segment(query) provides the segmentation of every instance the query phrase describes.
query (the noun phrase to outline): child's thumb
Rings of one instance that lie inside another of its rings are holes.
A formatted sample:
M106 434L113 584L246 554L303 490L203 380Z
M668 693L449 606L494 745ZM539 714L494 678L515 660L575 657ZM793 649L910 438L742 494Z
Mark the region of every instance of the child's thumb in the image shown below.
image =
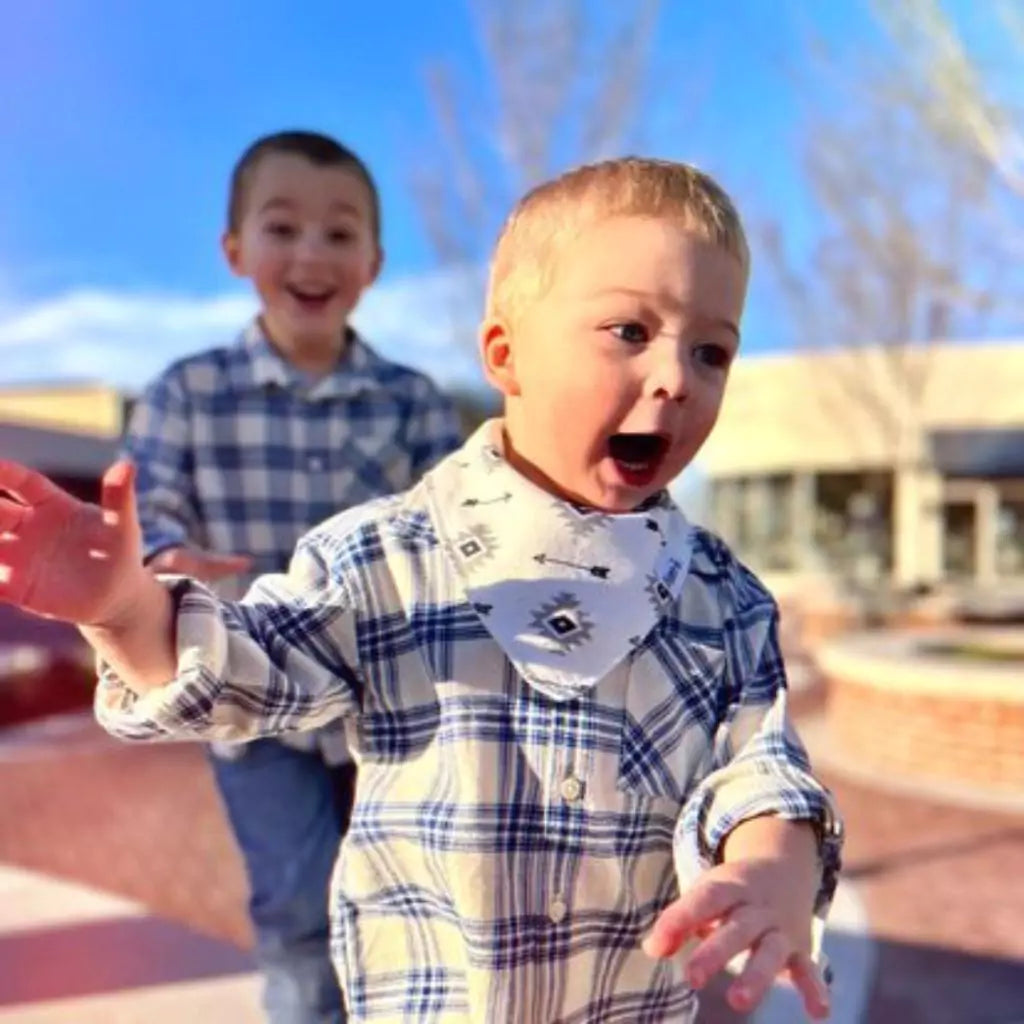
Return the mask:
M104 514L104 519L111 524L135 524L137 520L135 504L135 467L130 461L122 459L115 463L104 473L101 483L101 504Z

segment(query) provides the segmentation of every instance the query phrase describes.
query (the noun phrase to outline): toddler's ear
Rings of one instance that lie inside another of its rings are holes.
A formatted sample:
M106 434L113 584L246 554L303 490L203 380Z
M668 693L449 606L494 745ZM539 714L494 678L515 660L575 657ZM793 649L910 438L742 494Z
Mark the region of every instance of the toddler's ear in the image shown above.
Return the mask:
M507 397L518 395L520 390L516 375L513 340L511 331L507 323L499 318L491 318L484 321L480 328L479 339L481 357L485 376L489 383Z
M241 249L239 237L234 232L226 231L221 237L221 249L228 266L233 273L240 276L244 276L244 271L241 264Z

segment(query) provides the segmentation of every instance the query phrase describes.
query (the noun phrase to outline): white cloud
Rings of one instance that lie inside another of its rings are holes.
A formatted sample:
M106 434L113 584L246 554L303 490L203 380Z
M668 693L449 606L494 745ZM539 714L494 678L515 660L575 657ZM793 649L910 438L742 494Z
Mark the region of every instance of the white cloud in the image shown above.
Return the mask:
M691 521L705 525L709 520L710 509L708 504L710 496L708 485L708 478L698 461L688 466L680 476L675 479L669 487L670 493Z
M8 292L0 294L0 355L5 380L100 379L124 388L138 388L176 358L205 347L229 342L255 311L255 301L247 292L237 291L204 297L175 294L126 292L79 289L29 302L19 300ZM468 331L456 329L454 313L465 290L462 276L438 272L383 282L368 292L353 320L381 353L425 370L447 384L473 384L479 380Z
M481 380L475 350L475 331L482 309L482 286L479 292L479 300L475 301L473 279L460 271L437 271L429 274L400 278L379 284L367 292L353 318L353 323L383 353L397 360L422 368L444 383L477 385Z
M129 390L138 389L174 359L205 347L229 342L255 312L255 299L243 290L208 297L79 289L31 302L20 301L7 286L0 269L0 382L47 381L63 378L101 380ZM473 279L464 274L441 271L382 282L368 292L353 318L355 324L382 354L425 370L445 386L481 386L473 339L480 308L472 301ZM698 466L692 466L671 488L687 512L699 521L705 516L706 482Z

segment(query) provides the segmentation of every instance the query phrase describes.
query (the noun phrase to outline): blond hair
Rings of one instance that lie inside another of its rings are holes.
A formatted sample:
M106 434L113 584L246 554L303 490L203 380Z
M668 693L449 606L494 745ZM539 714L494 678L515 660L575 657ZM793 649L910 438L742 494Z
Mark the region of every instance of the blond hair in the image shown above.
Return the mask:
M746 272L749 268L749 249L741 219L730 197L711 177L688 164L663 160L629 157L581 166L533 189L516 205L502 229L492 258L487 293L487 317L516 318L525 306L542 295L550 283L559 251L588 224L609 216L643 216L675 218L698 237L722 247L737 259Z

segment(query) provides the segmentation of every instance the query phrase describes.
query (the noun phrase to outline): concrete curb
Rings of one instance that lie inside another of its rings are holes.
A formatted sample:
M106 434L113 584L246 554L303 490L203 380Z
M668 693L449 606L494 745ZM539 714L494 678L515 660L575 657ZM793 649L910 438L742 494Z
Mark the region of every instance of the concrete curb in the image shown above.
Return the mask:
M916 778L904 778L896 774L870 770L860 766L852 756L839 752L830 744L824 712L802 715L796 725L816 769L824 769L855 783L892 795L942 803L977 811L1014 815L1024 815L1024 794L992 793L979 788Z

